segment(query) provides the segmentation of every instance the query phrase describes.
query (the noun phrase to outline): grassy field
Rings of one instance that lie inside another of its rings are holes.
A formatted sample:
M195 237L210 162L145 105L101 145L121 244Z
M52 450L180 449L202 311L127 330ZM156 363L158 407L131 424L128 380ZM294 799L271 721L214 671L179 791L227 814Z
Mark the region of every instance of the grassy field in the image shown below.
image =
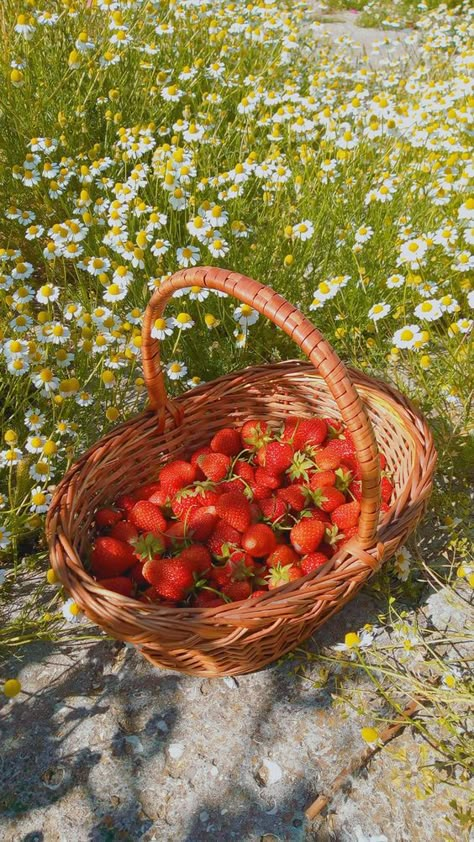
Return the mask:
M208 263L235 268L268 283L309 314L345 360L398 386L416 401L431 422L440 453L433 505L421 533L372 584L381 604L379 633L366 645L325 655L340 668L368 670L391 712L409 698L421 698L425 715L417 725L440 756L418 782L420 798L430 794L441 780L453 783L453 816L467 829L471 822L466 789L472 751L464 722L470 696L469 662L458 631L421 623L417 609L432 591L455 592L467 603L474 583L474 566L468 532L471 406L474 210L472 148L472 7L418 9L410 38L414 64L388 58L375 71L367 58L323 35L305 3L145 2L138 0L5 1L0 11L0 85L0 337L2 449L0 453L0 652L8 659L30 640L63 640L97 631L62 609L65 598L49 570L42 529L53 487L78 454L110 428L145 404L140 359L140 324L150 292L176 268ZM158 325L171 394L251 363L291 358L297 352L288 339L255 313L236 310L237 303L192 289L172 302L165 325Z

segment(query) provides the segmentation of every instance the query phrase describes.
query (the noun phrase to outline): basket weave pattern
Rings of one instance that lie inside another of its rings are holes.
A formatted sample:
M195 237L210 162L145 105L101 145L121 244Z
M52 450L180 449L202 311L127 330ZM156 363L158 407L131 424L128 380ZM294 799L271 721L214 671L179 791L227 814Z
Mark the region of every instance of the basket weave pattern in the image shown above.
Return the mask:
M294 648L351 599L374 571L402 545L424 512L431 489L436 456L430 429L408 400L386 384L344 366L322 335L300 312L271 289L235 272L209 267L178 271L154 293L145 313L142 348L145 379L150 397L150 408L112 431L81 457L58 485L48 514L47 528L52 564L65 587L89 618L115 637L135 644L153 664L197 675L207 676L251 673ZM341 417L352 434L362 473L362 497L359 533L316 572L256 599L209 608L181 608L142 603L102 588L82 565L90 547L95 510L138 484L154 480L160 467L170 459L185 458L223 426L239 426L251 416L266 420L274 427L290 415ZM158 341L151 338L151 328L175 290L195 285L220 290L255 308L288 333L309 359L248 368L202 385L172 401L167 398L161 366ZM380 480L377 441L387 457L387 467L393 474L394 491L390 510L379 520Z

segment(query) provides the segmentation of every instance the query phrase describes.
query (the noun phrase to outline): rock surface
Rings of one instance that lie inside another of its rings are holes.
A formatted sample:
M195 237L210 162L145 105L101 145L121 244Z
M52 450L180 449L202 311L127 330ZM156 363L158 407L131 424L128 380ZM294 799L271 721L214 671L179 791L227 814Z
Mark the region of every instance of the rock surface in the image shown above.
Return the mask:
M0 837L3 842L105 842L141 840L145 842L302 842L385 842L427 842L433 839L462 839L443 820L451 793L440 790L424 801L414 799L406 767L388 746L332 802L328 813L311 823L305 819L304 810L351 758L364 750L359 728L370 723L370 710L362 718L333 704L331 683L317 687L321 663L308 661L305 679L295 675L295 658L253 674L232 679L202 679L154 669L133 649L106 640L60 650L40 643L27 649L18 673L27 692L0 709ZM375 619L377 605L369 595L362 594L315 636L318 644L331 645L349 631ZM408 728L396 743L396 752L405 751L414 770L420 746Z

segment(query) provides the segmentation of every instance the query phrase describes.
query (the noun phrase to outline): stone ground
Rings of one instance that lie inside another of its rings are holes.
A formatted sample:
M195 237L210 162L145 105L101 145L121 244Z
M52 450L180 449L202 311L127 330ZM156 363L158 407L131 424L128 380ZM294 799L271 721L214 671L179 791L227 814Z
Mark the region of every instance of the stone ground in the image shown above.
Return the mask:
M27 692L0 707L0 837L3 842L188 842L417 842L442 840L449 827L443 819L453 792L441 789L424 801L417 801L402 780L407 768L393 753L405 750L414 772L421 743L409 728L374 758L369 766L335 797L328 812L311 823L304 818L304 810L350 760L364 750L359 728L371 723L370 710L362 718L333 704L334 678L323 688L294 675L295 662L290 659L255 674L235 678L201 679L153 668L132 648L106 640L57 648L41 643L27 648L18 673ZM376 622L377 602L364 591L316 635L317 646L330 646L366 622ZM464 612L434 594L436 614L466 623ZM318 679L319 664L308 663L307 677ZM453 840L466 838L454 828Z
M389 747L378 754L366 770L339 793L326 813L309 824L303 811L352 757L363 752L360 729L371 717L346 716L343 709L333 704L331 683L322 689L294 675L292 659L239 679L201 679L153 669L134 649L104 641L58 648L42 643L28 648L15 668L28 692L0 708L0 837L3 842L154 842L330 842L438 842L448 830L454 839L463 839L461 831L443 821L452 794L447 788L420 802L400 782L404 770ZM368 52L372 67L393 57L410 56L409 32L359 29L354 14L340 13L337 20L321 17L321 38L334 38L337 48ZM344 634L376 619L377 603L366 591L316 635L317 644L326 646L342 640ZM420 743L408 727L396 742L396 752L405 750L415 769ZM307 677L317 679L319 666L309 663Z
M367 56L369 65L373 68L379 67L381 63L395 59L405 59L409 64L413 62L416 53L410 42L410 37L414 35L412 29L395 29L385 30L374 28L364 28L357 25L359 14L355 12L343 11L325 14L324 5L315 2L315 21L319 31L321 40L330 40L336 50L343 50L347 49L361 56Z

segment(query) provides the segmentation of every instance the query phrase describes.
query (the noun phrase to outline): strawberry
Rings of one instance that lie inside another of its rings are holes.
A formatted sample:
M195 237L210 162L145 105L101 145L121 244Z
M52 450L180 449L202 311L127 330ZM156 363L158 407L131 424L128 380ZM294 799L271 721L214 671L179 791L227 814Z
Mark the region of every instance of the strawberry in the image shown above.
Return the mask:
M194 587L193 565L188 562L178 557L173 558L147 561L143 567L143 575L148 582L153 585L159 596L165 599L177 602L182 601Z
M379 452L379 461L381 470L383 470L385 469L387 464L387 460L385 454Z
M325 530L324 543L318 548L320 552L328 553L330 556L339 549L344 538L344 534L335 523L332 525L327 525Z
M232 574L232 568L227 561L224 565L213 565L207 574L210 582L218 588L230 583Z
M250 598L255 599L268 593L268 590L262 589L258 589L260 590L253 591L250 597Z
M304 575L307 575L320 567L328 561L327 557L324 553L320 552L314 552L305 556L301 559L300 566L302 571Z
M344 434L345 438L337 438L330 440L326 448L329 451L340 457L341 461L346 457L352 457L354 454L354 446L350 437L348 439L348 430Z
M256 501L261 501L270 497L271 495L271 489L266 485L262 485L255 482L249 483L250 492L252 495L252 499Z
M233 601L238 601L247 599L251 593L251 583L247 580L236 582L231 582L223 586L221 590L224 595L229 597Z
M222 453L228 456L236 456L242 449L241 437L239 432L232 428L223 428L217 432L211 440L210 445L212 451L218 453Z
M183 487L193 482L196 478L196 467L190 463L182 460L175 460L162 467L159 478L161 483L161 487L166 494L170 496L174 494Z
M148 584L146 580L143 576L142 569L143 571L143 566L141 562L137 562L131 569L129 574L133 582L134 582L139 586L143 586Z
M215 507L199 507L191 510L187 521L187 525L192 536L193 540L200 542L207 540L215 527L218 519Z
M194 544L182 550L177 558L179 558L183 561L191 566L193 570L200 573L204 573L211 566L212 560L209 550L205 546L198 544Z
M238 531L222 520L219 520L215 528L206 542L208 548L212 554L218 557L228 556L233 549L240 547L241 541L241 535Z
M193 453L190 459L190 463L196 468L200 467L199 466L199 457L212 453L212 450L210 446L206 446L198 449Z
M98 583L108 590L130 597L132 596L134 587L132 581L127 577L121 576L99 579Z
M320 544L325 533L325 525L318 520L312 517L302 517L293 527L290 532L290 541L295 550L300 554L305 555L314 552Z
M203 589L196 595L193 603L194 607L204 608L213 607L224 604L225 605L226 603L223 597L219 597L215 592Z
M266 578L268 584L268 588L272 590L297 579L301 578L302 574L300 567L292 564L289 564L284 566L278 565L269 570L269 574Z
M329 448L329 444L327 446L314 452L314 459L317 465L320 470L334 470L340 467L341 459L339 455Z
M163 535L157 536L150 532L142 535L132 541L133 548L137 557L141 563L163 555L166 547L165 539Z
M288 418L284 423L280 438L281 438L281 441L293 443L293 439L297 428L303 419L299 418Z
M257 467L255 471L255 482L258 484L264 485L273 490L274 490L280 487L280 480L278 476L261 467Z
M192 509L197 508L211 506L215 506L219 497L218 493L210 483L199 483L182 489L176 493L172 499L171 506L174 514L181 520L187 520Z
M352 479L361 479L361 471L359 462L355 455L345 455L341 464L341 469L348 471L352 474Z
M143 602L148 603L163 602L161 598L154 587L150 586L143 592L139 598Z
M387 476L382 476L381 481L381 498L384 503L388 503L392 495L394 486L390 480ZM96 519L97 522L97 516Z
M216 505L216 510L219 517L239 532L245 532L251 524L251 511L249 502L242 492L232 491L221 495L218 499Z
M233 469L233 473L237 476L244 480L247 484L255 481L255 470L249 463L244 460L237 460L234 464Z
M152 482L139 487L133 491L133 496L138 500L147 500L154 494L161 489L161 482Z
M155 535L159 535L165 531L167 525L166 520L159 507L146 500L142 500L137 502L129 514L128 518L130 523L137 527L140 531L153 533Z
M95 524L98 529L104 529L113 527L116 524L123 519L123 511L117 511L114 509L108 507L97 510L95 514Z
M167 547L173 547L181 546L186 539L189 531L187 525L181 521L177 521L175 522L166 524L166 528L163 536Z
M339 419L329 418L327 417L323 419L327 425L328 431L327 435L329 439L332 439L339 436L343 430L343 422Z
M307 454L301 451L295 451L292 462L287 472L288 476L292 482L301 481L308 483L315 469L315 463Z
M307 503L307 490L303 487L295 484L282 489L278 489L277 496L289 505L292 510L298 512L304 509Z
M116 500L116 504L118 508L125 512L126 516L131 510L137 501L133 496L129 495L122 495Z
M266 468L267 472L276 475L281 474L290 467L293 459L293 448L288 442L281 442L271 441L263 447L258 450L257 455L257 461L260 466Z
M320 509L310 508L306 510L306 516L325 524L330 523L330 516L325 512Z
M215 489L221 494L231 492L243 494L245 490L245 486L240 478L234 476L234 478L220 482Z
M360 512L360 503L356 500L349 503L342 504L331 513L331 521L337 526L340 531L345 532L350 527L357 525Z
M276 567L279 565L283 566L299 564L301 558L291 546L284 544L279 546L267 557L266 562L267 567Z
M311 490L315 490L324 486L335 486L337 477L335 471L331 470L327 470L321 471L315 473L311 478L309 486Z
M269 555L275 549L276 543L275 535L271 528L265 524L253 524L247 530L242 537L242 548L253 557L261 557Z
M167 493L164 489L160 487L156 490L154 492L148 499L152 503L162 508L168 506L169 497Z
M273 523L280 520L282 518L287 514L287 507L285 501L279 498L275 496L260 500L259 505L260 509L265 520L269 520Z
M267 422L257 419L253 419L245 422L242 427L240 432L243 448L258 449L262 447L266 442L270 440L270 433Z
M198 464L206 477L213 482L219 482L225 478L230 468L231 460L229 456L219 453L212 453L199 457Z
M249 554L242 550L234 550L231 554L227 563L225 566L229 575L230 581L241 581L253 576L256 571L256 567L254 559Z
M342 546L353 537L355 537L358 533L358 527L356 524L355 526L347 528L344 534L343 538L338 545L338 546Z
M136 528L131 524L126 521L120 521L114 526L110 532L110 537L112 537L126 542L130 542L137 538L138 538L138 532Z
M333 486L325 486L316 489L312 495L314 503L325 512L331 512L339 506L343 505L346 502L343 494Z
M295 430L293 441L294 450L301 450L306 447L317 447L323 443L327 434L327 424L322 418L311 418L307 419L302 419Z
M137 561L134 550L130 544L108 536L96 538L95 544L90 557L91 566L95 575L104 578L114 577L119 576L134 564Z
M360 501L362 497L362 485L361 481L353 481L348 485L348 490L355 499Z

